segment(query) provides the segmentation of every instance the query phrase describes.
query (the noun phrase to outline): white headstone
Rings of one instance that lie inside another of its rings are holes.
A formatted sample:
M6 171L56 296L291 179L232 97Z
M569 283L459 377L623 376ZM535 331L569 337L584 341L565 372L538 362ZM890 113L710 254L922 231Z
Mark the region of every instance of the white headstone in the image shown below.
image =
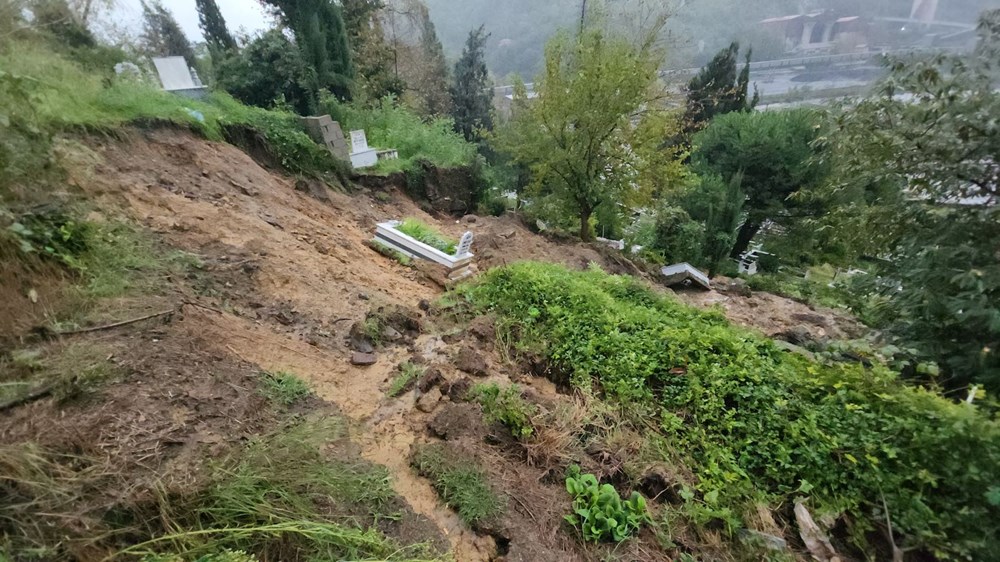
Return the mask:
M364 130L355 130L350 132L352 148L352 152L355 153L363 152L368 150L368 146Z
M461 238L454 255L456 257L460 257L464 256L470 252L471 245L473 241L473 236L472 232L465 232Z
M198 87L195 83L187 64L184 58L180 56L174 56L170 57L154 57L152 60L159 76L164 89L168 91L194 89Z

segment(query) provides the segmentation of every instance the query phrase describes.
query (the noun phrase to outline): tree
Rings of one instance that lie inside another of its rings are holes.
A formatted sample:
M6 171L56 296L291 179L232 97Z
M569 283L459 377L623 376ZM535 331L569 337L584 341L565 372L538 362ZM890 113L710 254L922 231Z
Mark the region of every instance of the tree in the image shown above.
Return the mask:
M330 0L261 0L264 4L273 7L281 19L292 31L306 63L315 70L315 91L324 88L345 99L350 98L350 88L354 73L346 30L340 5Z
M313 71L304 61L300 50L288 40L280 30L272 29L249 42L241 51L221 60L216 68L217 85L237 99L247 104L267 108L274 106L276 101L281 100L295 108L298 113L306 115L313 113L316 104L315 79Z
M752 50L747 51L745 65L737 75L737 59L740 47L738 42L733 42L729 47L720 51L690 82L688 88L685 122L688 133L701 129L716 116L735 111L751 111L759 102L759 95L757 91L749 100L749 66Z
M471 142L478 142L481 138L481 131L492 129L492 97L488 81L488 72L484 59L484 46L489 35L481 25L478 29L470 31L461 57L455 64L451 94L453 105L452 115L455 121L455 129Z
M171 12L162 5L159 0L140 0L143 11L143 28L142 41L146 50L156 56L183 56L189 67L194 67L196 63L195 55L190 43Z
M430 115L439 115L447 113L452 108L452 100L447 85L448 72L446 60L442 46L433 23L425 8L421 23L421 37L420 46L425 62L426 67L424 77L419 86L426 102L426 113Z
M535 193L549 193L573 209L579 220L579 234L584 241L592 240L591 218L598 206L636 203L641 189L634 181L643 162L630 145L634 130L631 120L643 118L642 109L653 115L657 111L651 96L660 57L653 47L656 32L636 46L623 38L606 35L598 30L586 30L578 37L556 36L546 48L545 72L536 84L537 99L516 98L512 121L499 135L498 146L531 170Z
M353 97L357 99L375 101L389 95L400 96L407 85L398 75L394 67L394 52L386 40L380 15L385 8L384 0L342 0L343 17L355 68L356 79Z
M995 88L997 62L1000 58L1000 9L983 13L979 27L980 43L972 55L940 55L927 59L894 60L877 96L847 105L834 121L833 162L838 172L826 188L834 196L849 199L828 221L854 253L885 257L878 271L883 281L874 292L890 310L888 330L917 350L920 359L937 361L944 369L944 385L951 389L963 388L971 382L985 383L992 391L1000 390L1000 257L996 240L1000 240L1000 130L1000 95Z
M707 268L709 277L714 277L734 246L741 222L746 196L742 189L742 175L738 173L727 181L718 175L709 173L702 176L692 189L688 190L681 199L681 207L685 209L693 219L703 224L704 237L701 243L702 251L701 264Z
M203 33L206 42L212 51L218 53L235 51L237 47L236 42L228 30L224 19L215 0L196 0L196 7L199 17L199 25Z
M695 170L701 173L717 174L727 183L740 176L742 189L746 194L745 210L746 216L730 253L731 257L737 257L747 249L752 239L767 221L781 222L805 214L817 212L790 198L794 193L816 186L825 176L827 167L816 160L821 148L816 142L819 137L819 117L809 110L791 110L754 113L733 112L718 116L702 131L695 136L692 160Z

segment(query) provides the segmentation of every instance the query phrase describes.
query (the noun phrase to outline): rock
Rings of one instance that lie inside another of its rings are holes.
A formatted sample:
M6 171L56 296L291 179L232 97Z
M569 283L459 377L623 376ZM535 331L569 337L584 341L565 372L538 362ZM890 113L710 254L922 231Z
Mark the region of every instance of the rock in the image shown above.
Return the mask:
M452 402L460 402L467 401L473 384L472 380L466 377L464 377L451 383L448 391L448 395Z
M469 346L464 346L459 351L454 360L454 364L458 370L462 371L475 376L483 377L487 375L487 364L485 358L479 353Z
M469 214L462 217L462 221L469 224L476 223L478 218L477 216L472 214Z
M421 299L418 304L418 308L423 311L429 311L431 305L429 301L426 299Z
M719 292L735 294L744 297L752 297L752 291L744 279L735 278L729 280L726 282L717 284L716 288Z
M377 363L377 356L373 353L365 353L357 351L352 353L351 364L358 366L368 366Z
M440 369L435 368L431 368L426 370L424 374L420 378L417 383L417 387L421 393L427 393L434 387L445 381Z
M370 299L370 295L364 292L362 292L358 294L358 298L361 300L365 300L366 301Z
M828 326L829 324L828 319L823 315L815 313L795 313L790 315L791 318L798 321L818 326Z
M296 190L304 193L322 202L330 202L326 184L319 180L315 179L303 179L301 178L296 181L294 188Z
M443 407L428 424L428 428L432 434L442 439L451 440L467 435L482 431L482 413L479 405L468 403L457 404L451 403Z
M274 319L281 324L287 326L291 325L295 323L295 318L293 314L285 310L281 310L274 314L273 315Z
M253 197L258 195L259 193L257 190L244 185L237 182L233 180L229 180L229 184L238 189L245 195Z
M386 325L383 329L381 334L384 341L397 341L403 337L401 333L397 330L391 326Z
M418 398L416 405L417 409L423 412L428 413L432 412L439 404L442 398L442 394L437 389L432 389L431 391L423 394Z
M360 322L355 322L350 329L348 336L348 340L349 346L352 350L363 353L374 353L374 343L368 335L364 331L364 325Z
M427 358L423 355L419 353L413 353L409 359L409 362L418 365L426 365L428 362Z
M787 352L799 354L808 359L813 361L817 360L815 354L804 348L780 339L775 339L773 342L775 346Z
M792 344L802 346L816 343L817 339L807 327L801 325L795 326L775 336L775 338L780 339Z

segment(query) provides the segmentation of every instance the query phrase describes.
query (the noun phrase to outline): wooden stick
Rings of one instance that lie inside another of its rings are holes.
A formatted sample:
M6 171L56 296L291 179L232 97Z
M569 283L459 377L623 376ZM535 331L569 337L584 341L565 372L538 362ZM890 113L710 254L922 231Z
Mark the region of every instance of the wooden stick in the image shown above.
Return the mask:
M19 405L37 400L48 396L53 391L54 385L49 385L35 390L23 396L9 400L0 404L0 411L4 411Z
M173 308L171 309L155 313L140 317L114 323L75 330L52 332L57 335L72 335L110 329L170 314L177 310Z

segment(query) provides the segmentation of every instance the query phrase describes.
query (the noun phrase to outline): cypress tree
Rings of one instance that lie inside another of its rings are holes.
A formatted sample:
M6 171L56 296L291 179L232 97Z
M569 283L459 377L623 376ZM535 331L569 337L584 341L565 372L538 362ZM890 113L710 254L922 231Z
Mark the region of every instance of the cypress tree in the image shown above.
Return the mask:
M442 45L436 33L436 28L426 12L422 21L421 48L427 64L426 82L423 89L427 112L432 115L445 114L452 108L447 80L448 74L447 64Z
M156 56L183 56L189 67L194 67L196 62L195 55L190 43L170 11L163 7L159 0L142 1L144 24L142 38L147 50Z
M204 35L206 42L212 51L220 52L227 51L235 51L237 46L235 40L228 30L224 19L215 0L196 0L196 6L199 17L199 25Z
M702 129L714 116L735 111L751 111L760 99L756 91L748 103L750 50L747 52L745 66L737 75L737 59L739 51L739 42L733 42L729 47L722 50L692 79L688 87L687 106L685 121L686 130L690 133Z
M354 74L346 28L341 7L331 0L263 0L268 4L276 8L280 17L292 31L305 60L316 72L316 88L326 88L338 96L345 99L350 97L350 85Z
M455 129L471 142L478 142L481 138L479 129L492 129L492 98L488 82L488 73L484 58L485 41L489 36L481 25L479 28L470 32L461 57L455 64L453 83L451 93L453 106L452 115L455 121Z

